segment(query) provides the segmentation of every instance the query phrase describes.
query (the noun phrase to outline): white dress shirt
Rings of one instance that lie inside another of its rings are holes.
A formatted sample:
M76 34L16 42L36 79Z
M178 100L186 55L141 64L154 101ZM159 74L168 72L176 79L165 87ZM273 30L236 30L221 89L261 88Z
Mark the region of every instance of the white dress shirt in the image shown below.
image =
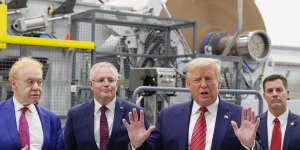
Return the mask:
M39 115L34 104L32 104L26 107L29 109L25 112L25 116L28 123L29 128L30 140L30 149L33 150L41 150L42 148L44 136L43 133L42 125L40 120ZM13 97L13 101L15 110L15 115L17 126L18 131L19 129L19 121L21 114L21 110L24 106L17 101L15 97Z
M206 107L208 111L205 114L206 124L207 128L206 135L206 139L205 150L210 150L212 145L212 142L214 131L218 107L219 101L218 97L217 100L212 104ZM189 137L188 135L189 141L189 145L191 144L191 140L193 132L193 130L198 118L199 118L201 112L199 111L200 107L202 107L193 100L193 105L190 119L189 128Z
M274 119L276 118L269 110L267 116L267 117L268 139L268 144L270 150L272 136L274 125ZM278 117L279 121L280 121L280 125L282 136L281 149L282 149L284 138L286 128L287 124L288 116L288 109L287 111L283 113L283 114Z
M94 112L94 134L96 143L98 148L100 149L100 123L101 111L100 109L102 105L96 100L94 98L94 105L95 103ZM112 129L113 125L114 116L115 108L116 98L114 98L111 102L106 105L107 109L108 108L106 112L105 113L107 119L109 130L109 136L111 136Z

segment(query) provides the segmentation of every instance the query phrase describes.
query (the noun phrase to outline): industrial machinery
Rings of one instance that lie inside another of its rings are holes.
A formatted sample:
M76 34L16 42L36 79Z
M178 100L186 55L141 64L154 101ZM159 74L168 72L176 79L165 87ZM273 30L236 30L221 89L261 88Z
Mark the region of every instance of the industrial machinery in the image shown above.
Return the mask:
M198 29L197 36L202 41L197 44L197 49L201 53L207 55L236 56L241 57L243 60L242 65L240 85L232 88L253 89L258 90L260 89L260 85L266 65L265 64L267 61L271 52L271 45L270 38L268 37L262 17L254 2L250 0L239 0L221 1L215 0L207 1L203 0L195 1L191 0L183 1L177 0L167 1L166 5L173 17L186 18L194 19L198 21ZM191 43L190 35L190 31L182 31L189 43ZM224 65L223 70L224 74L229 71L234 73L229 65ZM228 80L226 76L223 76L223 82L227 82ZM181 9L188 9L191 11L177 11ZM230 81L235 82L237 81ZM230 84L232 83L225 83Z
M176 74L177 74L174 68L135 68L130 71L129 84L129 90L134 91L137 87L142 86L147 86L168 87L177 87L176 84ZM170 96L174 96L176 92L169 92L159 91L155 92L151 91L145 91L137 101L136 103L146 108L146 113L151 121L151 122L155 122L157 119L157 115L161 109L170 105Z
M90 66L99 61L109 61L116 65L120 73L120 86L117 93L121 97L131 99L131 95L138 86L175 87L185 87L185 64L194 57L210 57L222 59L222 74L223 82L222 89L250 89L259 90L264 73L270 66L271 43L267 33L260 13L252 0L229 0L225 1L211 0L171 0L167 1L161 0L57 0L36 0L30 1L12 0L8 1L7 34L28 37L35 37L57 39L67 39L83 41L93 41L95 45L94 50L88 51L81 49L30 46L18 45L8 45L9 51L1 51L0 58L22 56L47 57L49 66L44 97L45 101L40 103L64 117L68 109L75 104L81 103L91 96L88 84ZM181 101L190 99L185 95L183 96L175 92L143 92L136 102L148 109L153 122L157 114L162 108L172 104L173 100ZM229 99L236 99L235 95L225 96Z

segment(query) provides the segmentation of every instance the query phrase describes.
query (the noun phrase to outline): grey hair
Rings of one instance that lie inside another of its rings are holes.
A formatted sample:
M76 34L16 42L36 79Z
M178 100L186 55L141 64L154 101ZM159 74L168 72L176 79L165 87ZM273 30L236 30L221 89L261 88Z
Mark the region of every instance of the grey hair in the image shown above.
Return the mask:
M105 68L110 68L112 69L116 80L119 80L119 76L117 68L111 63L107 62L101 62L94 64L91 69L90 72L90 80L93 80L94 78L94 73L96 69Z

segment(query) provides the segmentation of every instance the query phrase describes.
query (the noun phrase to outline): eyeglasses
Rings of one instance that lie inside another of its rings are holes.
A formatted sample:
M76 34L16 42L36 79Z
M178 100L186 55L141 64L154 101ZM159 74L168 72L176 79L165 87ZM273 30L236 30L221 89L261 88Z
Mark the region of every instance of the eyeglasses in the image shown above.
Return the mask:
M106 82L109 82L107 83L112 84L116 82L117 81L113 78L106 78L102 79L96 80L91 80L96 83L103 84Z

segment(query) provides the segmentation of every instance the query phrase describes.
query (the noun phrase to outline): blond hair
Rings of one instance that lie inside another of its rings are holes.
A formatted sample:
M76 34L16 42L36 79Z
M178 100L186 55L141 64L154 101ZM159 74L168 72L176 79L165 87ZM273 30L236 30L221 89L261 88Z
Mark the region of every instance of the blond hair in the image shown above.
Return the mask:
M187 77L189 77L191 72L195 69L199 69L206 66L210 65L214 65L217 69L217 76L220 80L221 78L221 73L220 75L221 69L221 61L217 59L209 58L197 57L199 58L196 58L192 60L186 65Z
M24 67L31 66L37 67L37 68L42 70L43 65L40 62L33 58L29 57L23 57L21 58L13 64L10 70L9 75L9 81L17 79L17 74L19 71L20 70L24 68Z

